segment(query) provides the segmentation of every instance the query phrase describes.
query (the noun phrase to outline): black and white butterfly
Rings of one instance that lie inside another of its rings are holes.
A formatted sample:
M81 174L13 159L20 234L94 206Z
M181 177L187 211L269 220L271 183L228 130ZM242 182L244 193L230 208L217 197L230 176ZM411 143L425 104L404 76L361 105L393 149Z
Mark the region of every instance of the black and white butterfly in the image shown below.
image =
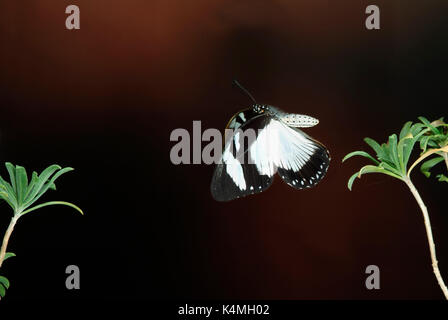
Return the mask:
M227 201L253 194L262 192L271 186L275 172L289 185L297 189L309 188L315 186L325 175L329 167L330 157L329 153L325 146L298 129L317 125L319 121L312 117L304 115L286 113L273 106L257 104L248 91L235 82L238 86L248 94L254 102L251 108L240 111L231 118L226 129L232 129L233 133L226 141L220 163L218 163L214 172L211 184L211 192L214 199L218 201ZM249 128L255 132L255 138L245 144L244 134Z

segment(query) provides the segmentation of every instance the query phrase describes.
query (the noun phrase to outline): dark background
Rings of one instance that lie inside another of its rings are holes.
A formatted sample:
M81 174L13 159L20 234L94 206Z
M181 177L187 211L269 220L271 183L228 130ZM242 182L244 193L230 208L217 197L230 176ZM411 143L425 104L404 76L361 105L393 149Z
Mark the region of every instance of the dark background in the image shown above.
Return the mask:
M54 163L77 169L57 181L58 190L47 193L44 199L73 201L85 211L85 217L66 207L48 207L20 219L7 248L18 256L6 262L0 273L12 281L7 299L209 299L443 299L442 293L433 275L422 217L414 198L404 184L384 175L368 175L356 181L352 193L345 187L349 176L367 162L358 158L342 165L341 158L350 151L368 148L361 139L367 136L383 142L406 122L423 114L431 120L446 115L447 39L448 25L445 1L300 1L182 1L40 0L21 2L6 0L0 3L0 162L8 161L39 171ZM171 130L184 127L192 133L192 120L202 120L202 128L223 128L230 117L250 101L230 85L234 77L251 90L259 102L273 104L286 111L312 115L321 120L318 126L305 131L328 146L333 159L327 176L316 188L298 192L277 179L269 190L259 195L227 203L214 202L209 191L213 165L172 165L169 158ZM429 208L442 276L448 279L448 218L445 205L447 185L425 178L416 170L412 178ZM368 4L377 4L381 11L381 30L369 31L364 27L365 9ZM65 30L65 6L76 3L81 9L81 30ZM77 264L81 271L81 291L65 290L65 266ZM366 265L377 264L381 271L381 289L369 291L364 287ZM12 211L4 204L0 204L0 229L5 230Z

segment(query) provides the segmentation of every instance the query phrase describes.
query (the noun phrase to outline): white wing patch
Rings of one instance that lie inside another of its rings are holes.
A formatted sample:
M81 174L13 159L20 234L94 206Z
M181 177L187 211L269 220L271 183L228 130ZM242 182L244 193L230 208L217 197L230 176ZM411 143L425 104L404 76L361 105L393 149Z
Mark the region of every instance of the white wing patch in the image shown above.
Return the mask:
M234 135L233 140L235 144L236 152L238 152L240 148L240 131L236 131L236 133Z
M276 172L278 167L289 170L298 171L305 165L317 148L314 142L308 139L306 136L295 130L290 128L279 120L271 119L269 123L260 131L256 141L249 147L249 158L256 166L259 173L263 175L273 176Z
M233 156L231 150L230 152L231 141L230 139L230 143L228 143L224 151L222 158L223 161L226 166L225 166L227 174L229 175L240 190L246 190L246 183L241 163L234 157Z

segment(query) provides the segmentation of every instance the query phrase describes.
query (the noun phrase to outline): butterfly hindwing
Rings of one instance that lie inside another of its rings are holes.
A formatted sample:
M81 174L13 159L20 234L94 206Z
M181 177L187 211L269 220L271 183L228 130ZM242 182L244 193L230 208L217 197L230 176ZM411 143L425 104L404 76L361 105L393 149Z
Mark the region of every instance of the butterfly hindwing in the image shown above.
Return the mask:
M316 185L324 176L328 168L330 159L328 151L323 145L296 128L292 128L279 120L271 118L261 130L255 142L249 149L250 155L256 165L259 172L263 174L272 175L277 172L284 181L295 188L300 189Z
M314 186L322 180L328 169L330 161L330 156L328 151L324 145L308 136L298 129L294 128L294 130L303 135L313 144L314 150L309 156L309 158L299 170L292 170L286 167L278 167L277 171L281 178L289 185L297 189L309 188Z

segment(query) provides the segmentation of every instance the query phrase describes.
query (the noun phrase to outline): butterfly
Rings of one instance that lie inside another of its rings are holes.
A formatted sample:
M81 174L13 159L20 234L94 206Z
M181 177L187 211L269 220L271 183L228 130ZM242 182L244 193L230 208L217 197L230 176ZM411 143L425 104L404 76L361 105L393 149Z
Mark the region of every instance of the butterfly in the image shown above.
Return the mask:
M295 189L301 189L313 187L322 180L328 169L331 157L328 150L324 145L303 132L300 128L312 127L318 124L319 120L306 115L286 113L271 105L258 104L249 92L236 81L233 82L253 100L253 107L236 112L228 123L225 129L230 129L232 134L226 140L220 162L216 165L211 184L211 194L216 201L227 201L262 192L269 188L273 181L274 176L277 172L282 180ZM253 132L252 136L245 132Z

